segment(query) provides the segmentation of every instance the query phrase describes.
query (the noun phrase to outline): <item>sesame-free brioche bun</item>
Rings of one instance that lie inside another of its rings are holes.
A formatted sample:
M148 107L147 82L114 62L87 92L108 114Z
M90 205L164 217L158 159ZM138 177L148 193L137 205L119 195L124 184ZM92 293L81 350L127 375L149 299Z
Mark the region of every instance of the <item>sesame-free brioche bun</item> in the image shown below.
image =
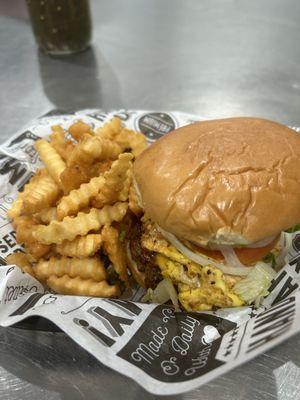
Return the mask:
M201 246L220 245L228 245L235 246L251 244L274 235L300 222L300 135L287 127L271 121L255 118L241 117L199 122L174 130L157 141L137 158L134 164L134 178L145 211L160 227L182 240L188 240Z

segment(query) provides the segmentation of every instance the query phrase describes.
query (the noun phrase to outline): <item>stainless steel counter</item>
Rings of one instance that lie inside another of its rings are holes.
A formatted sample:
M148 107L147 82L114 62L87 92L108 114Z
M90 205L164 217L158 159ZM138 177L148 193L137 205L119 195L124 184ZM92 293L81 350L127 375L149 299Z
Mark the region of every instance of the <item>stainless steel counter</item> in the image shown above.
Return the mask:
M68 109L90 107L180 110L200 114L209 118L237 115L256 115L295 125L300 124L300 29L299 25L300 5L299 0L214 0L163 0L109 0L92 1L94 29L93 47L87 52L61 59L49 58L36 50L22 0L0 0L0 140L7 138L32 118L54 108ZM7 328L0 328L0 400L118 399L155 399L136 384L102 366L63 334ZM196 391L171 398L175 399L254 400L300 400L300 334L285 343Z

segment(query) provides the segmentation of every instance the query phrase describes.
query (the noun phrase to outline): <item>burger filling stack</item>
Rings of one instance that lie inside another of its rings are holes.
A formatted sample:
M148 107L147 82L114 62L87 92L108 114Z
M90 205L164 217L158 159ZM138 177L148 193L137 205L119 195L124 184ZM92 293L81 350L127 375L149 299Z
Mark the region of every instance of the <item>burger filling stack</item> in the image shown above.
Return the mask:
M292 230L300 221L300 136L288 127L263 119L241 117L199 122L182 127L164 136L137 157L133 166L134 186L143 215L133 223L126 242L127 256L132 274L139 283L147 289L146 301L164 302L170 299L176 307L180 306L189 311L209 310L221 307L236 307L254 303L258 306L265 295L277 270L284 266L291 235L285 231Z

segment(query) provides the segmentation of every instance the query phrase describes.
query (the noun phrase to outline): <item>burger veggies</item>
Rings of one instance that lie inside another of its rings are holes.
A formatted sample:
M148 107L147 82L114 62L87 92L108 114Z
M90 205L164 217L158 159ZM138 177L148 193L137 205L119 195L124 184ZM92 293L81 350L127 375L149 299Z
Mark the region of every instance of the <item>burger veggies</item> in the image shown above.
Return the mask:
M151 289L153 293L163 279L168 279L168 283L160 286L169 288L172 283L182 306L188 310L207 310L217 307L231 307L259 301L265 295L275 274L273 267L282 265L282 232L300 222L300 136L292 130L274 122L253 118L230 118L196 123L176 130L164 136L140 155L134 163L134 180L144 215L130 236L127 246L127 252L133 274L140 284Z

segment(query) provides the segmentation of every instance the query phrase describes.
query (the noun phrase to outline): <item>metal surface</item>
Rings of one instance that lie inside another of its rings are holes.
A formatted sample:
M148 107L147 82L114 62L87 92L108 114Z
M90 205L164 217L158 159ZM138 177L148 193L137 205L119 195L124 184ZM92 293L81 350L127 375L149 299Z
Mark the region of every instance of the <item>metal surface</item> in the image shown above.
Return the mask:
M86 52L63 59L49 58L36 50L22 1L1 0L0 5L0 102L1 107L0 140L4 140L32 118L54 107L66 109L87 107L164 109L185 111L212 117L235 115L258 115L294 125L300 124L300 46L300 30L299 26L300 4L298 0L214 0L169 0L93 1L94 41L93 48ZM63 334L0 328L0 400L31 399L63 400L74 399L155 399L134 383L102 366ZM294 400L299 398L300 334L285 343L196 391L171 398L175 399L270 400Z

